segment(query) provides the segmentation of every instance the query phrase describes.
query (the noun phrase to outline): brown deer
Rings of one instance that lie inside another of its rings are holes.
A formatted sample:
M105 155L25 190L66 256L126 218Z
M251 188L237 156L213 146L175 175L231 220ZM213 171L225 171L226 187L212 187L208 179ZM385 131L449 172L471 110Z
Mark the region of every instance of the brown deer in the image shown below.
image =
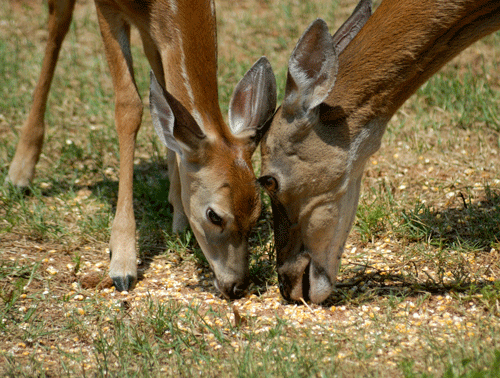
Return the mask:
M181 231L189 223L216 277L216 285L224 296L231 298L242 296L249 279L247 236L260 214L259 188L251 166L251 157L262 135L263 127L275 110L276 92L274 77L269 62L264 58L259 59L238 84L231 100L229 118L230 128L225 124L218 104L216 23L214 2L210 0L152 0L136 1L114 0L95 0L100 28L115 91L115 122L119 140L120 164L117 208L111 231L110 249L111 255L110 274L116 288L122 291L132 288L137 278L135 221L133 207L133 168L135 141L141 122L143 106L135 84L130 47L130 30L132 25L138 28L146 55L152 68L150 105L154 124L161 141L168 147L168 166L170 183L169 200L173 206L173 232ZM7 180L18 187L26 187L31 182L42 147L44 132L44 115L48 95L60 48L71 22L75 0L49 0L49 35L39 80L34 92L34 101L28 118L22 129L16 152L10 167Z
M378 150L387 124L398 108L426 81L447 62L472 43L500 28L500 2L496 0L384 0L371 17L371 1L362 0L349 19L332 38L324 21L319 19L313 22L299 40L290 58L284 98L262 143L262 175L259 180L271 197L274 220L275 243L277 252L277 267L281 293L288 300L310 300L316 303L324 301L332 291L345 243L356 213L362 175L367 159Z

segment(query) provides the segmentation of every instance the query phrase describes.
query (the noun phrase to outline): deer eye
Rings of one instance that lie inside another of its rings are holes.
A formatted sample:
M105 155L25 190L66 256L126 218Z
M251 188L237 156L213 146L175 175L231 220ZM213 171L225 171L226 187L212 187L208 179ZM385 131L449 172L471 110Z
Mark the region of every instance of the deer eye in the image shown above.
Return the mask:
M277 181L274 177L270 176L263 176L258 179L258 180L261 186L267 190L269 192L276 192L278 189L278 185Z
M219 227L223 225L223 220L213 209L209 208L208 207L206 214L207 218L209 219L211 223Z

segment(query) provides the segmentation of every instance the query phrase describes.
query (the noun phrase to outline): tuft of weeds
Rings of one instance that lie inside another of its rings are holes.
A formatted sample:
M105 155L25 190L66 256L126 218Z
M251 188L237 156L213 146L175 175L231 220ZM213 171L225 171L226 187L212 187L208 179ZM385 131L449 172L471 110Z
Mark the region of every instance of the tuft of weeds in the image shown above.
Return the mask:
M444 72L431 78L428 83L419 90L419 94L425 99L427 105L442 109L454 115L451 122L463 128L467 128L473 123L479 122L498 131L500 116L498 112L497 104L500 98L497 90L490 85L486 78L488 69L486 69L484 59L476 70L471 67L462 75L457 75L451 71Z
M423 203L417 202L412 210L402 210L398 233L410 241L424 241L441 248L445 245L456 250L488 251L498 245L499 235L498 225L500 221L499 195L492 192L490 186L485 186L485 199L472 203L470 197L467 201L461 192L463 206L451 208L442 211L438 211Z
M382 182L377 187L370 188L369 193L362 197L359 203L356 215L355 227L361 238L362 242L373 242L387 234L393 227L391 218L394 211L394 200L391 189L387 182Z

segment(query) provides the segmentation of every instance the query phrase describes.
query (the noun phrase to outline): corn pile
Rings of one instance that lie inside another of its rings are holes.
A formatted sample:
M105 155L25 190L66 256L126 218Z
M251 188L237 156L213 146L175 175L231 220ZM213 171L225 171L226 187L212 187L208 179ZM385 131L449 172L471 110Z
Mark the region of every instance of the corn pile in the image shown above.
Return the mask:
M177 322L179 332L193 332L188 314L195 309L204 325L221 330L223 342L205 328L196 329L195 336L204 339L213 350L231 347L235 353L245 349L249 342L242 333L265 334L282 321L290 332L316 338L333 337L341 339L347 337L356 344L369 344L387 340L386 346L377 349L371 363L375 364L383 363L396 366L396 361L416 349L432 352L436 345L444 346L457 340L476 337L480 334L491 341L490 330L500 331L497 315L485 312L482 302L482 294L441 290L442 294L421 296L415 285L438 281L438 276L429 261L402 261L397 251L398 247L390 237L362 248L348 243L343 260L343 267L339 275L337 288L326 304L316 305L308 303L290 304L283 300L276 285L251 289L249 294L241 299L229 302L221 297L212 284L213 275L191 260L181 262L176 254L153 257L135 288L129 292L116 292L106 277L108 263L104 260L81 260L80 271L74 274L75 264L56 257L57 250L49 250L40 262L42 279L28 283L21 294L17 310L24 315L34 310L35 298L41 296L47 300L47 307L42 311L56 322L55 327L64 327L64 322L56 320L61 316L73 322L78 332L69 339L56 333L48 339L22 342L14 338L3 343L0 352L6 355L20 357L34 356L48 366L59 362L61 352L86 356L85 363L88 368L94 367L92 340L98 337L113 337L113 316L133 327L138 320L150 314L147 307L150 301L160 304L177 304L180 309ZM491 250L488 256L464 256L473 281L488 282L499 279L498 268L491 263L498 260L499 251ZM355 359L356 350L347 348L332 358L336 361ZM25 253L16 258L13 253L9 259L28 264L35 261ZM453 275L451 271L441 274L443 286L452 282ZM434 335L432 345L422 334L422 327ZM95 316L96 311L108 314L97 323ZM401 299L397 301L385 293L390 291ZM21 323L21 328L29 329L29 322ZM96 257L95 251L87 251L89 257ZM280 336L285 343L288 336Z

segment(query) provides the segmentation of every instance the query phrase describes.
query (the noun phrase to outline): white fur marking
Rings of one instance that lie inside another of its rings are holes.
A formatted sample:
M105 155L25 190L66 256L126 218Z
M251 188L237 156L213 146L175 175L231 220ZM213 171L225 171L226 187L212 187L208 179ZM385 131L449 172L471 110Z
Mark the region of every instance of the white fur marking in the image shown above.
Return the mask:
M319 303L326 299L330 294L333 288L329 280L326 276L322 274L318 277L315 277L314 270L314 262L312 262L310 266L309 272L310 282L310 291L309 293L311 301L315 303Z
M365 127L360 132L351 146L348 159L349 165L349 171L351 172L355 169L364 168L364 165L368 158L376 152L380 147L382 137L388 120L376 118L367 123Z
M211 12L214 19L215 19L216 8L215 7L215 3L216 2L212 1L210 3L211 8Z
M188 109L195 120L203 131L204 127L202 117L198 111L195 107L195 99L192 87L191 88L189 77L187 71L186 61L183 46L181 33L177 33L178 37L178 45L180 49L181 57L181 75L183 79L183 83L191 103L191 109Z
M172 11L173 16L177 15L178 11L178 7L177 2L176 0L170 0L171 11Z
M240 167L248 170L250 169L248 165L245 160L241 158L237 158L235 161L235 164Z

